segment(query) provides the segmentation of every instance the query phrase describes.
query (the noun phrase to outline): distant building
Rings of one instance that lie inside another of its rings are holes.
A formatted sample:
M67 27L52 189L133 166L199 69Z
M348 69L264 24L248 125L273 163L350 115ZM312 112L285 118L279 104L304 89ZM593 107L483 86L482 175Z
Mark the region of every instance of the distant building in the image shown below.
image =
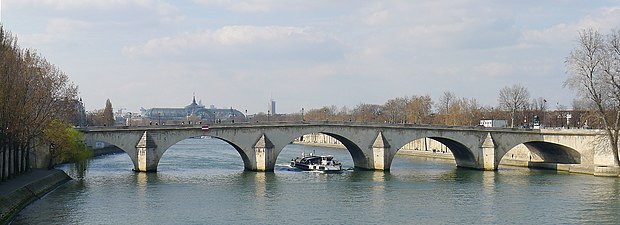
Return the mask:
M72 103L75 108L74 114L72 120L73 125L76 126L85 126L87 122L86 121L86 112L82 98L79 98L79 100L73 100Z
M486 120L480 120L480 125L486 127L507 127L507 120L502 120L488 119Z
M233 122L236 118L239 122L245 120L245 115L239 111L233 108L227 109L217 109L212 105L208 108L201 104L196 103L195 95L191 103L183 108L161 108L141 109L141 117L148 120L166 123L166 122L181 123L184 121L199 122L215 123L220 122Z
M271 99L269 104L270 112L271 110L271 115L277 115L276 110L276 101L272 99Z

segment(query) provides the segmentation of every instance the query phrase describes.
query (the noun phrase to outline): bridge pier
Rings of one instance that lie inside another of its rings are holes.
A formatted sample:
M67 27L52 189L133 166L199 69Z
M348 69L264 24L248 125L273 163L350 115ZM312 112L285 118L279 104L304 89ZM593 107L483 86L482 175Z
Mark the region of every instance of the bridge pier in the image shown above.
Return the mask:
M157 146L150 135L145 131L136 146L136 159L134 162L134 171L143 172L153 172L157 171L157 167L160 157L157 153Z
M246 168L254 171L265 172L274 171L275 163L275 157L273 155L274 144L269 140L265 134L262 134L253 147L254 148L255 160L254 168Z
M491 171L493 171L497 169L498 163L495 158L496 146L492 137L490 133L487 133L487 135L480 147L481 151L479 151L478 162L479 169Z
M372 161L373 165L371 165L371 169L385 171L389 171L390 169L391 163L393 159L393 155L391 153L391 147L387 140L383 136L382 132L379 132L374 142L370 147L371 152L372 156Z

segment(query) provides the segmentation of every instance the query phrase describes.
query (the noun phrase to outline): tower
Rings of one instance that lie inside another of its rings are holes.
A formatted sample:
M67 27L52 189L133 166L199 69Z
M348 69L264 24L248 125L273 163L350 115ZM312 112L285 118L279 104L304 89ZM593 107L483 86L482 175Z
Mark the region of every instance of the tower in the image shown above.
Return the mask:
M271 111L271 115L277 115L276 110L276 101L272 99L271 99L269 104L269 108Z

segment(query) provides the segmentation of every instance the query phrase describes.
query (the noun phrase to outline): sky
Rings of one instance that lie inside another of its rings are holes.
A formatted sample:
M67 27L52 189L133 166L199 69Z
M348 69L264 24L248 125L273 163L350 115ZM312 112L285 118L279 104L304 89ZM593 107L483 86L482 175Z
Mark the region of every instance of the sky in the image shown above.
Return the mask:
M556 0L493 1L479 0L422 1L400 0L384 1L334 0L195 0L177 1L155 0L1 0L0 23L17 37L20 47L34 49L66 73L78 88L88 111L104 108L106 99L110 99L115 109L136 112L142 107L182 107L190 104L193 95L206 106L214 105L219 108L233 108L253 114L267 111L269 100L275 99L278 113L298 113L303 108L310 109L333 105L353 108L360 103L381 104L392 98L416 95L429 95L436 101L447 90L459 97L474 98L484 106L496 106L500 88L517 84L527 87L532 98L545 98L552 110L559 105L571 107L575 92L562 86L567 77L564 61L574 47L580 30L592 27L604 33L620 28L620 1Z

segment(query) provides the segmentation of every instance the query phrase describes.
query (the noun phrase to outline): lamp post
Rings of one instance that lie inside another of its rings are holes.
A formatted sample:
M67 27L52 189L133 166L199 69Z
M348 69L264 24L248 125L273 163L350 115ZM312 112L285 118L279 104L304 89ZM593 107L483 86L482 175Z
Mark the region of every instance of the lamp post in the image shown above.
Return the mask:
M301 111L301 116L302 122L305 121L304 116L304 109L302 106Z
M250 121L248 120L248 116L247 109L245 109L245 122L246 122Z
M268 123L270 120L270 111L269 109L267 115L268 119Z
M158 112L158 125L161 126L161 112Z
M132 112L129 112L129 117L128 126L131 126L132 114Z
M232 120L231 118L231 123L234 123L235 118L235 114L233 109L231 106L230 111L231 109L231 114L232 118L231 116Z

